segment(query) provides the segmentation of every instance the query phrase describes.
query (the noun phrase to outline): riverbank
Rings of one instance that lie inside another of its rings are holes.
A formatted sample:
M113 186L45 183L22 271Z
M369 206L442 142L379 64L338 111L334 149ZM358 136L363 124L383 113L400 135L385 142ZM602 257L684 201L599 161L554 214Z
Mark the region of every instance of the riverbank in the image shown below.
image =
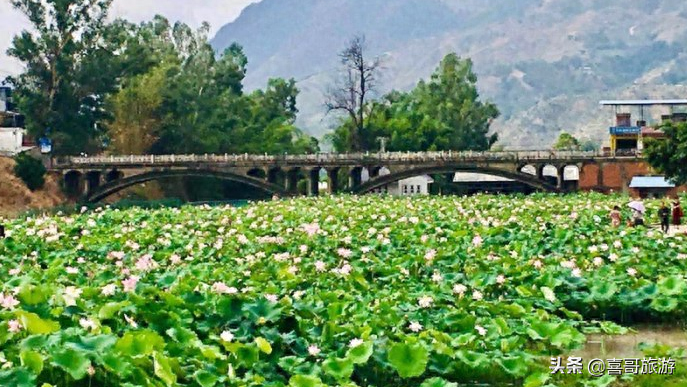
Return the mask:
M12 216L33 209L50 208L67 203L67 199L60 188L58 178L50 174L46 175L46 182L44 188L34 191L29 190L21 180L13 174L13 170L16 162L11 158L7 157L0 157L0 216Z

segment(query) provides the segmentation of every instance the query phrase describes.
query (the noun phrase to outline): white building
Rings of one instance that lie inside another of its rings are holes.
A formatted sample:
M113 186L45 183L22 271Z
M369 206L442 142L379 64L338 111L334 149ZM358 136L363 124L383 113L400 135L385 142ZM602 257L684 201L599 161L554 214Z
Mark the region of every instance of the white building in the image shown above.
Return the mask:
M372 192L399 196L429 195L429 185L435 182L429 175L422 175L405 179L392 183L386 185L376 189ZM382 168L379 173L380 176L388 175L390 172L387 168ZM369 180L369 174L368 175L365 170L362 177L363 182Z
M23 138L25 133L24 129L20 128L8 128L0 127L0 154L8 155L12 156L17 154L29 148L27 148L22 146L23 142Z

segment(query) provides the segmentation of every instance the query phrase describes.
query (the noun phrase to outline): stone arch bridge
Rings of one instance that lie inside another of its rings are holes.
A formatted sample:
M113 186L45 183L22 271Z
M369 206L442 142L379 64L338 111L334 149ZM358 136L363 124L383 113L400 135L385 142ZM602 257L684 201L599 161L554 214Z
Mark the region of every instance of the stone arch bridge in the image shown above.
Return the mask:
M371 192L383 186L409 177L427 174L451 174L463 171L496 175L527 184L538 190L557 192L567 192L581 189L605 191L624 188L629 177L627 171L648 170L643 161L635 156L616 157L593 152L561 152L539 151L517 152L447 152L402 153L398 152L339 154L324 153L305 155L143 155L52 158L50 170L62 174L66 188L84 201L96 202L131 186L164 178L182 176L208 176L242 183L281 195L298 195L297 181L307 179L307 195L317 195L321 173L327 172L330 194L344 186L346 191L360 194ZM608 185L604 170L606 165L613 166L616 175L610 180L622 182L614 186ZM580 180L566 180L566 170L576 169ZM339 184L342 177L349 181ZM363 180L363 170L369 178Z

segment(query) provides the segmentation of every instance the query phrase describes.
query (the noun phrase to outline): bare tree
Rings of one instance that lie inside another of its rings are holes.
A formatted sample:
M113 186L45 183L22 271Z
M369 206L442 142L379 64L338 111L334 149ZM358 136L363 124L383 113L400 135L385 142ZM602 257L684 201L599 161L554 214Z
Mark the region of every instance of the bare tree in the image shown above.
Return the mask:
M366 111L368 99L375 91L378 72L381 63L377 57L371 61L366 60L366 45L364 36L355 36L348 44L346 48L339 54L344 70L335 85L328 90L326 104L327 112L342 111L348 114L354 126L350 138L350 148L354 151L363 150L362 135L365 128L365 120L369 115Z

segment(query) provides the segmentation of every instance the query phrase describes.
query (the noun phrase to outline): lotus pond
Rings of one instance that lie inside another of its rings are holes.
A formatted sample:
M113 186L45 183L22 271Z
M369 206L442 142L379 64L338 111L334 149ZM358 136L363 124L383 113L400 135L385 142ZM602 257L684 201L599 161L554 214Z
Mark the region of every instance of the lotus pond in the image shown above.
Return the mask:
M640 378L608 376L596 379L570 375L549 375L550 356L567 356L585 347L588 336L627 334L628 327L644 323L667 323L680 330L687 311L687 236L667 236L654 229L612 228L607 215L612 206L626 202L624 197L585 194L570 196L554 195L396 198L369 196L308 198L259 203L240 208L199 206L150 210L101 208L74 215L32 217L7 221L7 238L0 240L0 386L243 386L304 387L333 386L448 387L474 383L535 387L655 385ZM648 349L653 355L676 356L678 373L684 364L677 349L659 346ZM687 386L687 380L678 377L655 379L663 385ZM658 203L648 203L650 214L655 214Z

